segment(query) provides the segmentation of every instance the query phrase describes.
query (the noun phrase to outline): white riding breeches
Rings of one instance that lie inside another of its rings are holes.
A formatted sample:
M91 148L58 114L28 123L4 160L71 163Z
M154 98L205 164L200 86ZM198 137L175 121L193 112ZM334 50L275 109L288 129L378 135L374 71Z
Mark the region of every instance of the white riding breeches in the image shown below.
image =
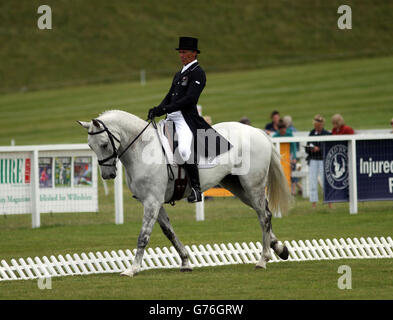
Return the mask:
M177 111L167 115L167 120L171 120L174 122L178 141L178 151L183 161L185 162L190 159L193 136L192 132L187 124L184 119L181 111Z

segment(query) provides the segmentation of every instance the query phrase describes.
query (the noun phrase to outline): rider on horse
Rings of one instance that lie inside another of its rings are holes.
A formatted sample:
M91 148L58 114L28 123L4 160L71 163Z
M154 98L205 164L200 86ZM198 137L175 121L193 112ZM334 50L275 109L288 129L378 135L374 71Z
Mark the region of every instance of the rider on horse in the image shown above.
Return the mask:
M224 138L219 134L198 114L197 107L197 103L200 95L206 84L206 76L204 71L198 63L197 56L200 52L198 49L198 39L189 37L179 37L179 45L176 49L179 53L183 66L182 70L175 74L170 90L159 106L153 108L149 110L148 115L149 119L167 114L166 119L173 121L178 137L178 150L181 157L184 162L183 166L186 171L190 181L192 189L191 195L187 198L189 202L200 202L202 197L200 186L198 167L197 168L198 158L197 151L202 149L197 148L197 144L202 143L205 153L212 155L212 151L206 143L206 134L210 135L213 133L215 139L218 135L220 139L216 139L214 154L215 156L229 150L232 146L228 141L219 141ZM201 128L205 133L204 135L200 135ZM194 150L190 149L194 140Z

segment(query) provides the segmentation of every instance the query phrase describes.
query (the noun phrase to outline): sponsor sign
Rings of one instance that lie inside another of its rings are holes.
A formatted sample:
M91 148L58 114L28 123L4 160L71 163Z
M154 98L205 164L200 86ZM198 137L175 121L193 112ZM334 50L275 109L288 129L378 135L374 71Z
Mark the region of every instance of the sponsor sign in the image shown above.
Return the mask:
M26 213L31 212L31 164L30 153L17 153L13 154L5 153L0 153L0 214Z
M55 187L70 187L71 185L71 157L56 157L55 160Z
M52 158L48 157L42 158L43 157L39 158L39 184L40 188L51 188L52 186Z
M74 186L92 186L92 158L90 157L76 157L74 160Z
M356 142L357 158L356 156L357 170L358 196L358 201L377 200L393 200L393 140L364 140Z
M347 141L341 142L326 142L324 150L324 184L323 182L324 189L324 202L343 202L349 200L349 183L348 176L349 178L348 163L348 152Z
M55 151L53 152L46 152L38 159L39 199L40 204L39 207L40 212L98 212L97 169L96 161L93 161L93 154L89 152L77 152ZM31 152L24 152L7 153L0 153L0 214L7 214L32 213L32 197L33 193ZM71 153L77 154L71 156Z

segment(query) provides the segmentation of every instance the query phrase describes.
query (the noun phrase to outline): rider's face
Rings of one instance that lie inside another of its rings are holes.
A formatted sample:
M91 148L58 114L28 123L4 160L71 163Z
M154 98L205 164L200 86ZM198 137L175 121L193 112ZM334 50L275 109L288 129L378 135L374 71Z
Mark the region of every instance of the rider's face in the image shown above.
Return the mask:
M179 50L179 56L181 61L183 65L186 65L194 60L195 60L197 53L196 51L188 50Z

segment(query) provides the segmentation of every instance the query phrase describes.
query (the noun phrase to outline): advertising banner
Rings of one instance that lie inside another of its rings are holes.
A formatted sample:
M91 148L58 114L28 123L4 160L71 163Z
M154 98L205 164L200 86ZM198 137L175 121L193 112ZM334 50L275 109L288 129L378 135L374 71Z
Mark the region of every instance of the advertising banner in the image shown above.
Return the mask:
M71 157L58 157L56 158L55 159L55 187L71 187Z
M22 152L18 153L0 153L0 214L4 214L27 213L31 212L31 196L32 192L31 187L31 160L30 153L26 152Z
M349 201L349 183L348 179L349 175L348 166L348 143L345 141L339 142L326 142L324 150L324 181L323 185L324 193L324 202L342 202Z
M393 200L393 140L364 140L356 142L357 158L356 156L357 170L358 200L360 201L375 200Z
M40 212L98 212L97 163L92 158L96 159L92 152L80 151L46 151L40 153L38 160L38 179L39 208ZM23 214L32 212L32 197L33 193L32 172L32 154L29 152L5 152L0 154L0 214Z
M52 186L52 158L48 157L49 158L44 158L40 157L39 160L39 184L40 188L51 188Z
M90 157L76 157L74 161L74 186L92 186L92 158Z

